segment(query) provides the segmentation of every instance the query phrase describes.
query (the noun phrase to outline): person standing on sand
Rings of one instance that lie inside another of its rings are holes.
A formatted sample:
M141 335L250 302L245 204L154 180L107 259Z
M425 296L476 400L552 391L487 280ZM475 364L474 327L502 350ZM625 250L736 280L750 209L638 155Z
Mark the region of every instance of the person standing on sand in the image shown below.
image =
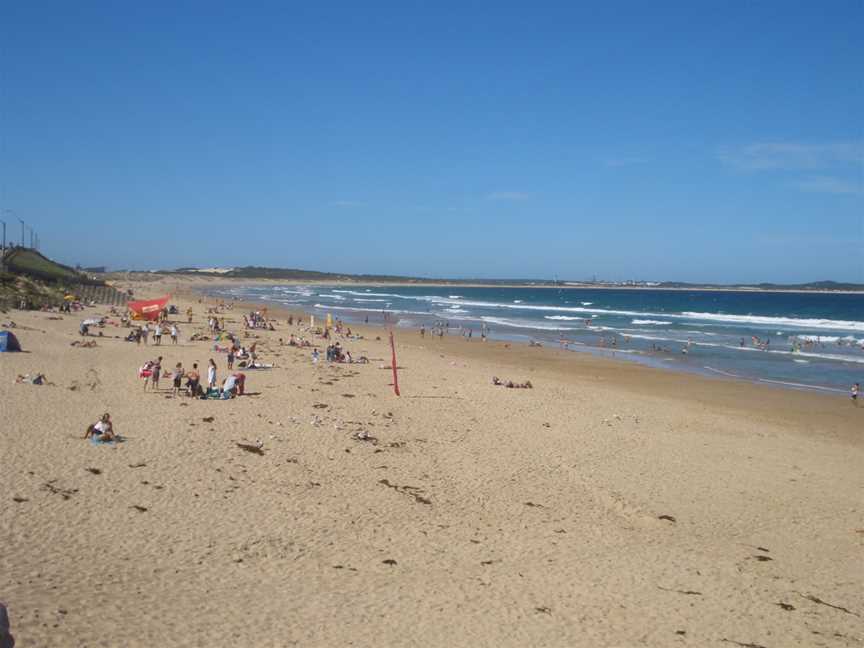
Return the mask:
M179 329L174 322L172 323L169 330L169 331L173 346L177 344Z
M188 307L186 312L187 316L187 323L191 324L192 322L193 311L191 307Z
M182 367L182 363L178 362L175 367L174 371L172 373L172 396L177 397L181 388L182 384L182 379L185 373Z
M852 386L850 390L850 396L854 405L857 407L858 405L858 397L860 389L860 385L856 381Z
M159 386L159 382L161 375L161 366L162 356L159 356L153 363L151 366L151 371L150 382L154 391L158 391ZM145 384L145 390L146 388L146 382Z
M147 321L141 328L141 338L143 341L144 345L148 345L148 338L150 330Z
M186 373L187 383L187 389L190 397L196 398L199 394L200 388L200 376L197 363L193 363L192 369Z
M162 327L160 322L157 322L153 331L154 343L156 346L161 345Z
M208 385L208 390L216 388L217 384L217 368L215 363L212 358L209 360L207 377Z

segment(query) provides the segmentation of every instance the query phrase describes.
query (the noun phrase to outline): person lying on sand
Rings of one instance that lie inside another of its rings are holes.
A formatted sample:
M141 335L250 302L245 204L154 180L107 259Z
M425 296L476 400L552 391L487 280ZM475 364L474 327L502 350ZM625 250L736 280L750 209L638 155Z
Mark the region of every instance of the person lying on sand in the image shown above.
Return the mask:
M515 383L512 381L503 381L496 376L493 376L492 380L492 384L498 386L504 386L508 388L513 388L532 389L533 387L532 383L527 380L522 383Z
M116 437L110 417L109 412L102 415L99 421L92 425L88 426L84 438L87 439L93 437L100 441L113 441Z
M48 382L45 375L41 373L38 373L34 375L27 374L23 375L19 374L16 377L15 382L21 384L46 385L54 385L54 383Z

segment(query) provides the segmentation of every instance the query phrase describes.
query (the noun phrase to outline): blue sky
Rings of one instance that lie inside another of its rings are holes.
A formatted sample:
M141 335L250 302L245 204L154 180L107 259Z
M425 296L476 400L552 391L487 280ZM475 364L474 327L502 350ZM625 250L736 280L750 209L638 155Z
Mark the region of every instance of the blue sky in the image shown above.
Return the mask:
M67 262L138 268L251 264L338 271L457 277L630 278L705 281L794 281L828 279L864 282L864 2L705 2L487 3L406 2L380 3L53 2L3 3L0 12L0 203L16 237L21 217L39 231L44 252Z

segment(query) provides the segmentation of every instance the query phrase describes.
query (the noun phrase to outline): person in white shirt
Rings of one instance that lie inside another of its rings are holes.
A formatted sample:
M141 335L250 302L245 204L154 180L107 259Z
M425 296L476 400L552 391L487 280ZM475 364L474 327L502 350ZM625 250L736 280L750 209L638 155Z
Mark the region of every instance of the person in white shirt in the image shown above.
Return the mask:
M215 363L213 359L210 359L208 367L207 380L208 389L215 389L217 384L217 368Z
M99 441L113 441L116 437L113 428L109 413L105 413L98 422L88 427L84 437L86 439L92 436Z

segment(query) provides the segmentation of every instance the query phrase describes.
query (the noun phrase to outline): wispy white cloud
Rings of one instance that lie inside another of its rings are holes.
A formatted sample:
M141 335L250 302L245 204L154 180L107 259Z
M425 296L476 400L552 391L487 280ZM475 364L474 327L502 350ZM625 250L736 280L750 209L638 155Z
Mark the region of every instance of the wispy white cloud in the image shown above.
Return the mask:
M737 146L729 146L721 147L717 154L721 161L731 167L746 171L789 170L812 170L839 166L860 165L864 159L864 141L853 140L813 143L790 141L766 141Z
M637 156L617 156L615 157L610 157L603 160L604 165L608 167L619 167L636 165L645 164L649 162L648 158Z
M803 191L820 193L839 194L864 195L864 181L850 181L840 178L824 176L814 176L801 181L797 186Z
M345 208L361 207L364 204L361 202L345 200L330 202L330 206L334 207Z
M523 201L529 199L529 194L523 192L509 191L503 191L499 192L492 192L486 196L486 200L499 201Z

